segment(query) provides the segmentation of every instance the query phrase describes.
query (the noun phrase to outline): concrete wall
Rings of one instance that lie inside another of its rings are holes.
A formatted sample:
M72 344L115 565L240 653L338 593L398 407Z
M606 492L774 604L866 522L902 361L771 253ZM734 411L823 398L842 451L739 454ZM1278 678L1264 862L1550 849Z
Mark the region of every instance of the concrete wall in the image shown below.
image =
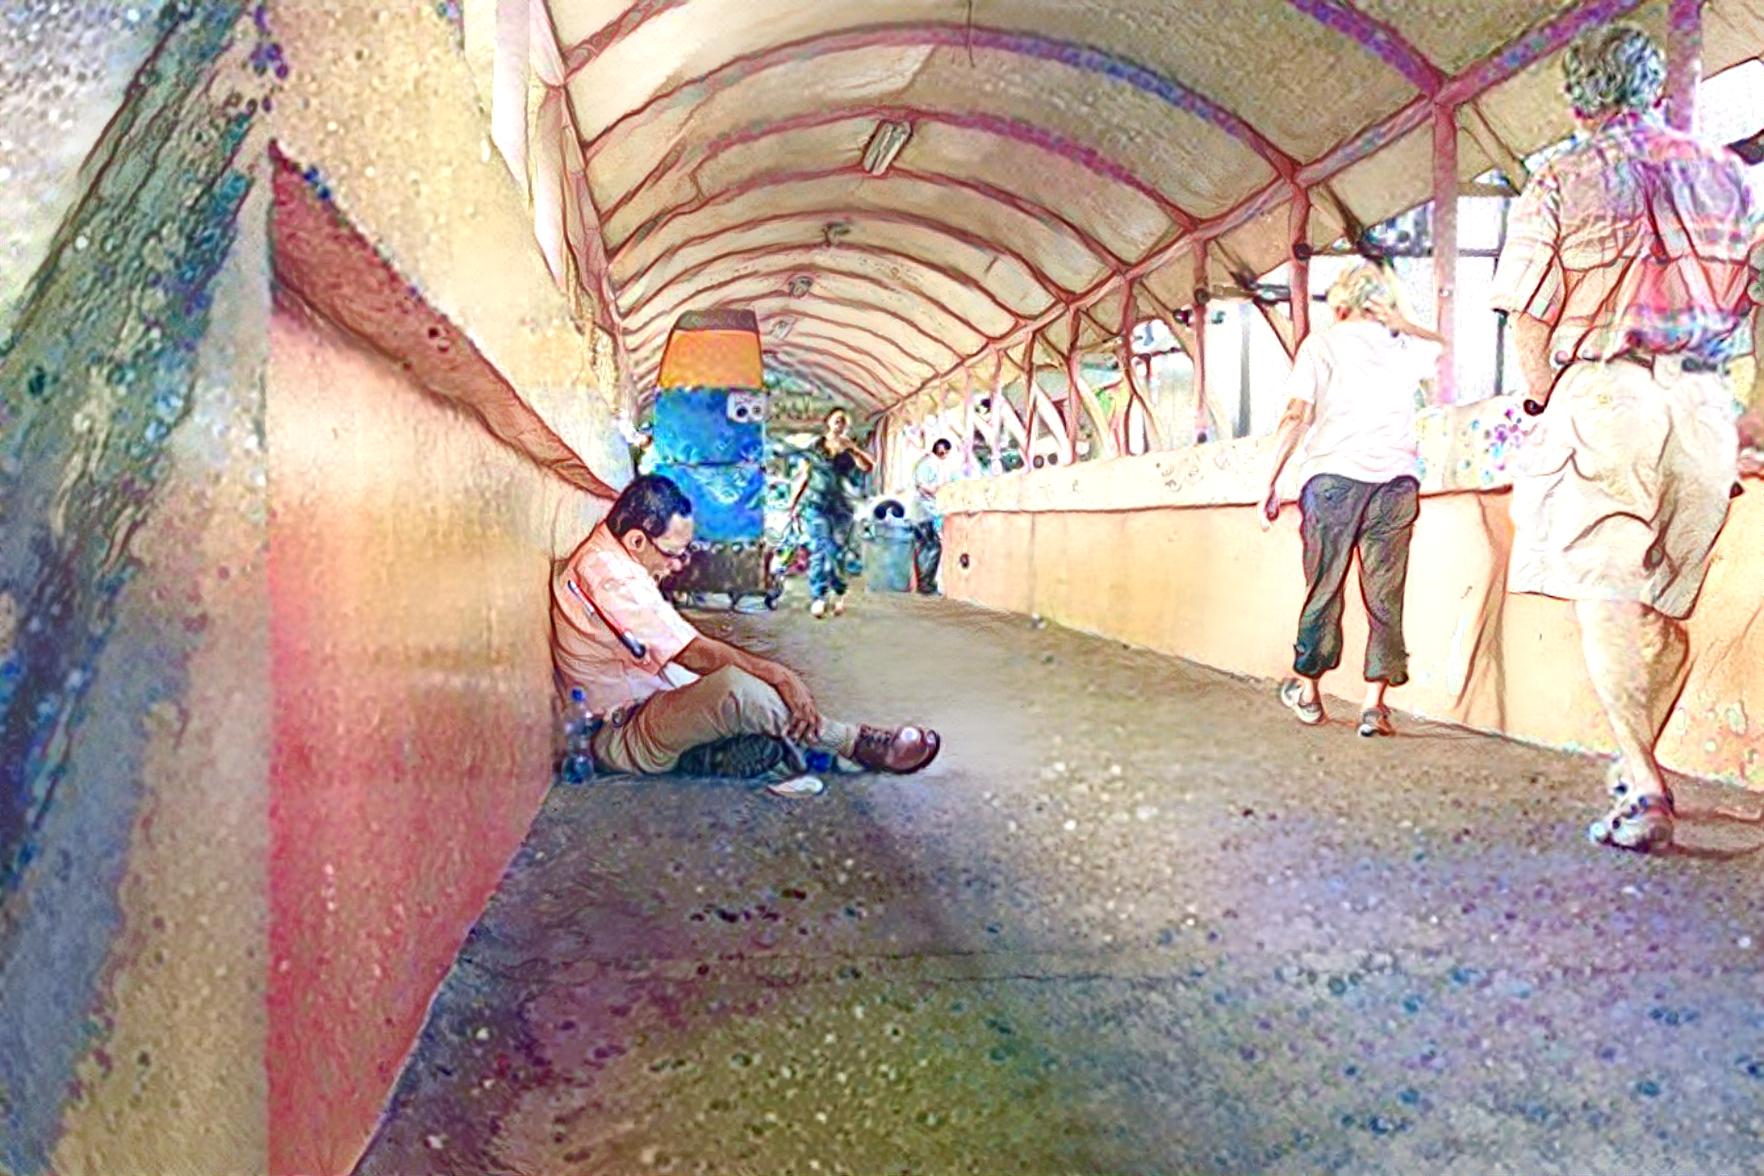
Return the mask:
M277 103L275 139L289 157L316 170L340 209L443 316L460 326L541 417L604 479L617 486L629 476L629 453L611 426L617 393L606 380L612 348L599 332L578 322L535 245L532 214L520 187L491 143L489 117L445 4L367 4L349 0L304 0L288 10L278 32L293 70Z
M11 1173L256 1172L264 1167L263 1074L264 782L268 758L264 463L261 430L266 273L259 169L262 81L245 63L261 38L238 4L165 9L67 5L4 24L7 72L38 84L5 91L7 229L0 336L0 1169Z
M1273 679L1289 673L1297 614L1304 592L1296 511L1290 507L1268 533L1257 524L1252 470L1265 467L1265 445L1249 441L1204 457L1215 478L1158 496L1160 457L1126 458L1069 471L1012 475L993 486L963 486L956 499L966 505L947 519L942 579L947 595L992 608L1024 613L1239 673ZM1438 491L1425 496L1413 544L1405 608L1412 681L1391 698L1403 710L1558 747L1607 752L1609 736L1585 675L1571 605L1545 598L1509 595L1503 590L1511 530L1504 489ZM1691 627L1692 659L1689 680L1661 747L1666 763L1686 772L1764 787L1764 727L1764 626L1758 625L1764 576L1764 488L1754 482L1733 509ZM1356 589L1350 586L1343 667L1325 680L1325 690L1358 701L1366 625ZM987 499L1018 504L1017 509L973 509ZM1481 480L1472 462L1458 481ZM1222 493L1233 472L1243 490Z
M65 5L0 25L5 74L42 84L0 88L9 149L0 183L0 700L0 1173L345 1173L355 1162L439 978L522 834L547 783L547 561L578 540L600 509L585 487L625 476L623 449L603 431L605 342L580 329L539 259L513 178L484 149L480 111L447 20L429 6ZM424 313L441 306L470 343L407 369L447 375L452 402L413 382L396 352L374 352L291 304L272 314L267 123L271 94L285 137L400 270ZM495 386L524 399L495 438L459 399L462 388ZM533 437L553 446L541 466L521 453ZM492 374L461 380L465 356Z
M528 415L490 437L474 416L494 383L460 371L461 346L442 358L392 350L404 371L284 302L272 325L269 410L276 761L272 781L269 1171L328 1175L348 1171L369 1135L434 989L526 829L548 783L547 561L577 543L601 506L577 487L539 470L517 450L540 430L562 441L603 485L620 485L630 472L604 376L611 347L581 320L542 262L522 191L490 144L488 116L448 14L436 4L380 5L314 0L281 30L291 74L277 103L276 144L442 323L437 346L456 329ZM415 312L386 301L343 316L360 331ZM409 379L411 370L447 377L451 405ZM511 420L505 405L486 414L495 426ZM398 330L373 335L383 350Z
M548 572L553 553L584 533L599 509L596 500L539 469L489 435L475 419L413 384L401 369L283 298L271 322L269 364L271 650L273 654L274 756L270 778L269 1171L314 1174L347 1173L364 1145L438 983L524 834L549 782Z

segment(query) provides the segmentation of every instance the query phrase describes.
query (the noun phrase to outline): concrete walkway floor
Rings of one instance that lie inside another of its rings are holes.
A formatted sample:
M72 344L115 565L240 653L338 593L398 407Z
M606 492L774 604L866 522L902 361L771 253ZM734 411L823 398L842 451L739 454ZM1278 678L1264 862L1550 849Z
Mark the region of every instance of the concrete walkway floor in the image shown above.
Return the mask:
M1650 860L1588 845L1582 832L1603 798L1600 764L1412 721L1395 741L1361 741L1345 721L1307 730L1287 718L1267 683L1244 682L1142 651L936 601L857 597L853 616L816 624L799 612L710 623L802 667L830 712L892 721L923 714L945 731L945 758L922 779L843 778L818 800L783 801L733 785L668 780L556 789L444 989L361 1172L364 1176L910 1173L1756 1173L1764 1163L1764 936L1762 828L1695 818L1682 830L1691 850ZM1738 795L1688 786L1680 802L1692 811Z

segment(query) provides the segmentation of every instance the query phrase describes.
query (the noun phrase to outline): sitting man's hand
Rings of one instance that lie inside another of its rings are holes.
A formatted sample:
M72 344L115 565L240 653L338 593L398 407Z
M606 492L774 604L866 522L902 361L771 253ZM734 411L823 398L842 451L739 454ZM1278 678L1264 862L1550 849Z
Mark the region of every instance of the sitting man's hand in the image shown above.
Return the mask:
M787 733L791 739L800 742L819 735L821 724L821 718L811 692L798 674L780 666L780 673L774 686L790 712L791 720Z

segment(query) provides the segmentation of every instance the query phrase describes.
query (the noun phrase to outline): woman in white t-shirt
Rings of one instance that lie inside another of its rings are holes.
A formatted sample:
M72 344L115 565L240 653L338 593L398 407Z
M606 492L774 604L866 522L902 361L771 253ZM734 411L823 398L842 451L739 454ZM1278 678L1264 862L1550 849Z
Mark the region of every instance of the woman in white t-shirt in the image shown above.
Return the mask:
M1440 336L1403 316L1389 270L1366 261L1340 277L1327 294L1336 322L1306 338L1296 357L1263 510L1271 522L1282 506L1277 486L1285 466L1303 440L1302 487L1299 498L1307 595L1298 626L1293 677L1281 682L1280 697L1302 722L1318 725L1325 717L1319 691L1320 676L1339 665L1342 652L1342 613L1347 571L1356 551L1360 562L1360 587L1370 627L1364 674L1368 686L1358 732L1365 737L1394 734L1384 692L1409 680L1401 617L1410 538L1418 510L1417 453L1414 424L1420 385L1433 371Z

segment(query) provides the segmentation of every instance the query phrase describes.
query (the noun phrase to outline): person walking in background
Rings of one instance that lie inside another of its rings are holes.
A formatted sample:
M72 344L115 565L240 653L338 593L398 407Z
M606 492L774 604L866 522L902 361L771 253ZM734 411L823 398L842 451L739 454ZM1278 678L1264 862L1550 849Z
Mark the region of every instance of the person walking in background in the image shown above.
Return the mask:
M1384 267L1367 261L1346 272L1327 293L1336 322L1306 338L1296 357L1262 511L1271 523L1280 512L1279 478L1302 440L1306 446L1299 500L1307 595L1299 618L1293 676L1280 683L1279 697L1304 724L1321 724L1326 716L1318 687L1321 676L1339 665L1342 654L1342 614L1348 566L1358 552L1360 588L1370 627L1364 670L1367 689L1358 732L1365 737L1394 734L1385 692L1408 681L1402 614L1410 538L1419 509L1415 423L1419 387L1433 370L1437 350L1411 342L1439 343L1439 336L1402 315L1392 278Z
M938 592L937 576L941 560L942 515L937 503L937 494L941 487L956 479L959 472L951 457L953 446L947 438L940 438L932 444L930 452L921 458L914 468L913 517L914 559L918 593L928 595Z
M835 409L826 416L824 435L806 450L790 506L790 513L800 519L810 547L809 577L812 600L810 611L816 619L845 612L844 549L856 521L848 481L857 474L868 474L875 462L849 435L850 415L843 409Z
M1739 438L1727 366L1747 349L1745 316L1759 313L1747 293L1748 253L1758 259L1760 209L1739 158L1665 126L1657 110L1667 77L1660 47L1638 26L1615 23L1582 36L1563 56L1566 92L1585 137L1534 175L1513 208L1490 302L1511 320L1536 425L1524 439L1514 474L1509 590L1573 601L1589 674L1619 749L1611 777L1612 807L1588 829L1593 841L1643 851L1671 842L1674 802L1655 757L1656 742L1682 685L1689 649L1682 621L1692 613L1736 481Z

